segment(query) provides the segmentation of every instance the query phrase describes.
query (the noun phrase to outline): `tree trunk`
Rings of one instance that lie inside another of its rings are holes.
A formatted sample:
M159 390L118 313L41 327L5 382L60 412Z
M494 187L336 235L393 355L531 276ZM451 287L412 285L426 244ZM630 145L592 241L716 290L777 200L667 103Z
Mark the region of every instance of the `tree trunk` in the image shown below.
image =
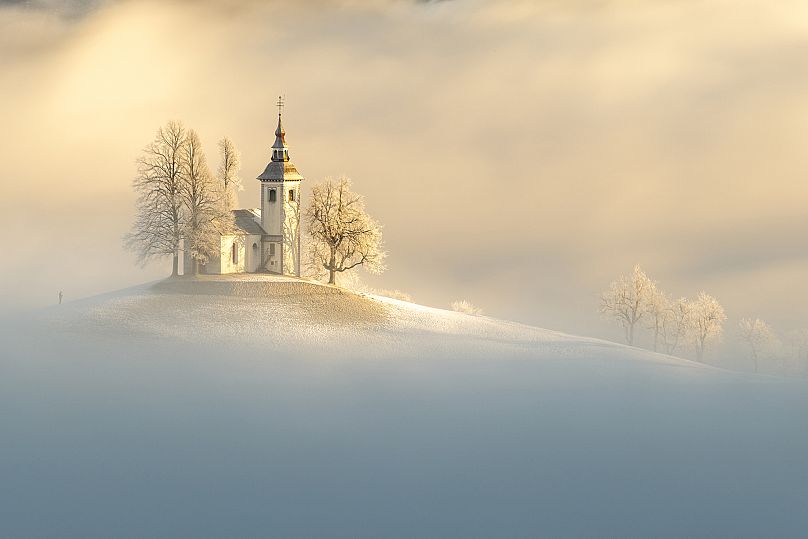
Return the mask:
M173 238L174 240L172 276L174 277L178 276L179 257L180 249L180 245L182 241L183 246L185 241L180 238L179 228L177 220L175 215L173 226Z
M329 284L335 285L335 277L336 273L335 269L336 265L336 250L333 246L330 248L329 271Z
M198 277L199 273L199 263L198 259L193 258L192 266L193 268L193 275Z
M633 346L634 342L634 333L635 325L631 324L628 329L627 341L629 345Z

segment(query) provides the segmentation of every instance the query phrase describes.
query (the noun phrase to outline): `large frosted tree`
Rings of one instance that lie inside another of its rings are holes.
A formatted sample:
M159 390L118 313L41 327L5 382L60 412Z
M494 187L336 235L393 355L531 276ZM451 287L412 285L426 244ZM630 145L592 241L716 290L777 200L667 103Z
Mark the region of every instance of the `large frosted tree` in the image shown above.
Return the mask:
M172 256L172 276L178 275L180 245L184 224L182 188L184 180L184 159L188 133L180 122L172 121L157 130L155 138L144 150L137 162L137 173L133 183L137 198L136 218L131 232L124 237L125 246L135 252L140 263L144 264L150 260L167 256Z
M327 273L329 284L336 284L336 275L361 266L371 272L379 273L385 269L384 262L386 254L383 248L381 226L366 213L363 198L351 190L351 180L344 176L336 180L329 178L313 187L309 203L305 211L309 240L308 265L317 274Z
M184 245L192 262L192 272L198 274L200 264L204 264L212 257L220 254L220 236L231 231L233 224L232 215L228 207L228 196L224 185L216 181L210 171L199 137L194 130L189 130L183 150L183 179L180 190L187 215L183 231Z
M657 294L655 284L645 273L638 264L629 276L622 276L611 284L609 289L601 295L601 301L600 310L603 314L616 320L624 329L626 342L632 346L635 341L636 326L647 316L649 304Z

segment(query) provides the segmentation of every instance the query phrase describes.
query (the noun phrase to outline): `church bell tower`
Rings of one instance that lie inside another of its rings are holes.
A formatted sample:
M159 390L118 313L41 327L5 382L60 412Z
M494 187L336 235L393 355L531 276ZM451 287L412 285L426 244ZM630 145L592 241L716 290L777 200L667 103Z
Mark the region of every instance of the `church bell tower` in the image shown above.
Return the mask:
M277 273L297 276L301 276L300 243L301 196L300 188L303 177L290 160L288 147L285 138L286 134L282 122L284 102L280 96L278 102L278 123L275 132L275 141L271 149L271 159L262 174L257 177L260 183L261 201L261 225L265 232L262 243L262 260L267 260L264 269Z

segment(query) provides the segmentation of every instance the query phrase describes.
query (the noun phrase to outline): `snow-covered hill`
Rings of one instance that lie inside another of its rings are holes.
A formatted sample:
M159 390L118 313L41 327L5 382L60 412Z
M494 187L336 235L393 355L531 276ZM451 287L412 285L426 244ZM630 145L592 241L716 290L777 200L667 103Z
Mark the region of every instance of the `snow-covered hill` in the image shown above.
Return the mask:
M808 528L808 386L802 382L741 375L635 349L483 317L475 317L285 278L246 277L162 281L55 307L26 319L6 319L0 380L1 537L603 537L798 537Z
M51 309L43 318L60 330L97 338L126 335L136 338L159 338L189 343L240 346L271 355L272 351L311 356L383 358L429 356L462 358L471 355L495 358L579 358L641 361L692 368L706 368L700 364L594 339L589 339L482 316L474 316L373 295L357 293L307 280L259 275L204 276L194 279L165 280L75 302Z

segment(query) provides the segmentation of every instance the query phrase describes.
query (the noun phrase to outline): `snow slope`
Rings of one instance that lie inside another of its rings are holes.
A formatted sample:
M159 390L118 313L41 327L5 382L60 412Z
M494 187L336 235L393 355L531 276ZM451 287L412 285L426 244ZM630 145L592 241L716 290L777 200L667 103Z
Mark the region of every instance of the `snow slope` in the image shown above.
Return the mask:
M597 358L615 360L635 360L693 368L706 368L701 364L630 348L605 341L579 337L482 316L473 316L368 294L359 294L313 281L260 275L244 276L202 276L198 278L160 281L76 302L52 309L44 318L62 330L79 334L157 337L184 342L238 345L262 351L280 350L293 353L301 349L306 356L317 355L363 357L397 357L436 354L463 357L469 354L489 354L493 357L570 358Z
M0 478L0 537L801 537L808 528L808 387L799 381L735 374L635 349L483 317L474 317L289 279L252 277L170 281L150 284L59 306L25 320L7 319L0 370Z

